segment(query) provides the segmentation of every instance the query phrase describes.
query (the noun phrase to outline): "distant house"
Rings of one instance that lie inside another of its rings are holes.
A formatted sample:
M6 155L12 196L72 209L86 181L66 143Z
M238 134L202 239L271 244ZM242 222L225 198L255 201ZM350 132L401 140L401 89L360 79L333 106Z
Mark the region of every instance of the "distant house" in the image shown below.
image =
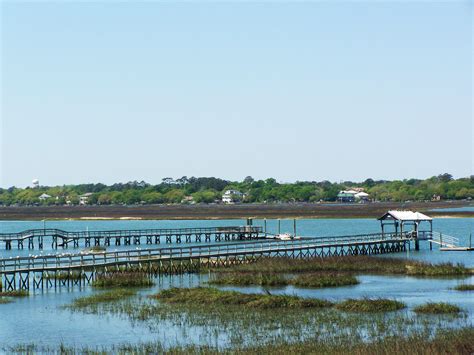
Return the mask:
M222 198L222 202L227 204L232 203L239 202L244 198L244 194L237 190L226 190L223 195Z
M369 194L368 194L364 192L359 189L355 190L356 189L352 189L350 190L343 190L338 193L337 198L338 202L343 202L350 203L358 201L359 202L364 202L369 201Z
M86 193L80 196L79 197L79 203L80 205L84 205L88 204L88 201L91 195L92 197L93 193L89 192L90 193Z
M370 195L368 193L361 191L356 194L355 193L355 197L356 201L363 201L361 202L369 201L369 199Z
M40 201L44 201L50 198L51 198L51 196L45 193L42 194L38 197Z
M182 204L194 204L195 202L194 203L194 198L191 196L185 196L181 201Z

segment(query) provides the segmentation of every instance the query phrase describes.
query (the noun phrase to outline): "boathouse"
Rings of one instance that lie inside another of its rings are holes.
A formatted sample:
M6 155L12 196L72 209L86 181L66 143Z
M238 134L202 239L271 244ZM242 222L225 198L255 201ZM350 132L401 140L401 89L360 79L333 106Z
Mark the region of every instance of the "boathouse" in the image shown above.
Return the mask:
M406 229L407 226L411 226L414 228L410 231L412 234L412 236L415 240L415 250L419 250L419 238L418 238L420 230L419 227L422 222L426 222L429 223L429 233L431 234L433 230L432 227L432 218L420 212L392 210L387 212L377 220L380 220L382 232L382 236L386 232L385 225L393 225L396 234L403 235L404 232L408 232ZM422 232L428 232L427 230Z

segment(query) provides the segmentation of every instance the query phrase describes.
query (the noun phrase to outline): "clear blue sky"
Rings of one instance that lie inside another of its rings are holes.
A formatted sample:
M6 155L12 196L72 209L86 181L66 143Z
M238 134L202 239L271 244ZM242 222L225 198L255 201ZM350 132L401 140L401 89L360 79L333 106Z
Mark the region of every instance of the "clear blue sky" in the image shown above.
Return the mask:
M473 6L471 1L433 2L311 2L297 3L121 2L33 2L3 1L1 7L1 91L1 186L26 186L35 177L44 185L90 182L110 183L137 179L157 184L163 177L212 176L232 179L276 177L277 181L389 179L430 176L449 171L457 177L473 174L472 73L473 50L472 31Z

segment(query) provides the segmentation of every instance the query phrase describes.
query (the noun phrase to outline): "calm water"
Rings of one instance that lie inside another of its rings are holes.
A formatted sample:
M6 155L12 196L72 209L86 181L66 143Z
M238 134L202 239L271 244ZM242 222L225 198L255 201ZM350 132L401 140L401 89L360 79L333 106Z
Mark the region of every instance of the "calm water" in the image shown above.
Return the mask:
M199 344L209 343L206 331L198 327L191 329L164 321L159 327L151 327L143 323L133 323L125 316L83 314L61 309L61 305L69 304L74 298L97 292L86 286L83 290L76 287L70 289L62 288L43 292L37 291L30 297L16 300L10 304L0 305L0 343L4 346L33 342L39 345L50 346L57 346L62 343L68 346L88 347L109 346L116 344L159 341L166 345L194 343ZM318 290L306 289L298 289L291 286L272 289L273 294L294 294L306 297L314 297L335 300L358 297L387 297L403 301L410 307L429 301L445 301L458 304L467 311L467 321L472 324L474 312L474 293L458 292L451 289L456 285L462 283L474 283L474 277L463 279L433 279L406 277L377 276L359 276L360 284L353 286ZM46 221L46 228L60 228L66 230L90 230L201 227L231 225L242 225L246 222L242 220L226 220L224 221ZM297 225L297 234L304 236L346 235L379 231L379 222L367 219L319 219L317 220L298 220ZM428 243L422 242L420 252L393 254L398 257L425 260L431 262L459 262L474 268L474 252L442 252L436 247L430 252ZM474 219L461 218L457 219L435 219L434 230L459 238L462 245L467 245L474 226ZM172 286L184 287L202 284L208 279L205 275L185 275L158 279L156 286L142 293L150 293ZM7 222L0 222L0 232L13 232L31 228L43 228L43 222ZM41 253L37 250L9 251L2 249L0 253L1 257L14 257L20 254L24 255ZM281 224L281 232L293 232L293 220L284 220ZM242 292L263 292L259 287L231 287ZM276 233L277 221L267 221L267 230ZM45 243L47 247L42 253L52 253L49 243ZM254 224L263 226L263 221L254 221ZM79 250L69 248L70 252Z
M175 221L135 221L46 221L46 228L57 228L69 231L102 230L133 229L173 228L226 226L245 225L246 220L219 220ZM380 232L380 224L374 219L310 219L297 221L297 234L301 236L330 236L372 233ZM474 254L470 252L440 252L436 246L430 251L428 242L421 242L421 249L419 253L412 252L400 256L436 262L459 262L474 268ZM467 246L469 242L469 235L474 233L474 218L438 218L433 221L433 229L444 234L459 238L460 245ZM43 228L43 221L0 221L0 233L16 232L32 228ZM20 255L57 253L52 249L50 241L45 240L44 250L30 250L26 248L18 251L14 243L12 250L6 251L4 245L0 245L0 257L8 257ZM293 220L281 220L281 232L293 232ZM277 220L267 220L267 231L277 233ZM126 246L109 246L108 251L126 249ZM132 245L127 248L147 248L146 243L139 246ZM263 220L255 220L254 225L264 226ZM76 252L82 250L70 248L66 252ZM162 242L161 246L170 246L174 244L166 244ZM420 229L429 227L421 225ZM61 248L57 252L63 252Z
M474 206L466 206L464 207L460 207L444 208L440 208L434 209L431 211L444 212L474 212Z

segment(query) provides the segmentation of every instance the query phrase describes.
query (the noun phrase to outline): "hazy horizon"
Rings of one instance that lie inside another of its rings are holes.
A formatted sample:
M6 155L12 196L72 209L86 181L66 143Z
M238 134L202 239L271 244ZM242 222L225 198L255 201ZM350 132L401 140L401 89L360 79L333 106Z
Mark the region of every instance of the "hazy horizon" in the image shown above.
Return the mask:
M138 3L88 2L27 3L6 0L1 3L0 187L28 186L35 177L48 186L98 182L109 184L138 180L157 185L166 176L212 176L230 180L243 180L248 174L257 179L272 177L281 182L308 181L352 181L426 178L447 172L458 178L473 175L473 132L472 113L473 7L470 1L432 3L416 2L190 3L142 2Z

